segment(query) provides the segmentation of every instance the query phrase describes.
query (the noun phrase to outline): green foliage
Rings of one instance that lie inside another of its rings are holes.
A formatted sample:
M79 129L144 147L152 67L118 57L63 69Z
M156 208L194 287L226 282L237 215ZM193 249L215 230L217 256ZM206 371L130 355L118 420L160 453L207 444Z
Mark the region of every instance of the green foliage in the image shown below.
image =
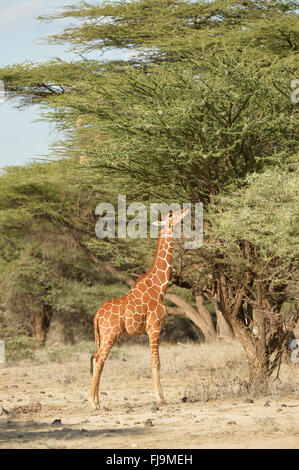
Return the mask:
M294 162L284 168L274 167L260 174L254 173L247 177L246 186L230 195L220 197L220 209L213 220L213 227L217 227L214 232L221 245L226 247L228 253L233 253L233 247L244 239L259 247L259 261L262 268L271 256L279 258L289 262L298 254L298 204L299 173L295 158Z
M119 348L115 347L109 352L108 360L117 360L126 362L129 356L128 353Z
M148 59L148 55L155 60L179 60L183 53L191 54L203 49L217 49L219 43L224 40L231 46L251 43L251 47L261 52L284 54L288 49L295 50L298 43L298 20L296 14L297 3L293 1L261 1L251 0L240 2L233 0L200 1L172 0L141 0L137 1L93 3L84 2L75 6L66 6L58 12L39 18L47 21L59 18L73 18L79 21L62 32L50 37L50 41L56 43L70 43L81 52L112 47L136 49ZM102 21L93 21L100 18Z
M31 336L36 336L38 327L47 330L53 317L60 316L72 332L81 332L91 327L92 316L101 304L109 295L124 292L124 287L119 282L116 286L108 273L99 271L85 249L85 242L91 235L96 221L91 211L89 192L78 192L76 185L65 187L65 178L70 179L68 168L58 164L36 164L20 168L10 168L1 175L0 200L0 228L1 232L0 251L0 260L1 264L0 279L1 305L6 311L6 323L13 321L23 326ZM43 325L37 325L40 320Z
M84 21L80 27L71 28L51 38L55 42L72 42L83 48L134 46L149 48L155 57L154 64L146 54L140 62L102 64L98 61L85 60L67 64L58 60L33 66L27 65L4 68L0 74L12 96L21 95L30 103L30 97L43 104L46 119L50 119L68 132L69 140L54 148L55 155L66 156L81 167L81 180L94 181L96 171L107 182L107 175L119 191L124 190L129 196L143 200L151 198L173 200L208 201L227 185L234 184L249 173L259 171L271 163L281 163L296 150L295 130L298 123L297 108L290 102L290 84L296 73L296 50L298 46L298 18L295 12L295 3L278 1L260 2L250 1L240 4L231 0L208 2L166 1L116 2L92 5L85 2L75 7L69 6L48 18L71 17ZM99 17L109 20L100 23L92 21ZM106 253L111 257L111 247L105 246ZM111 258L120 258L115 252Z
M207 241L202 254L214 264L215 262L225 270L229 270L231 282L240 282L246 285L246 278L250 279L251 287L262 281L267 284L267 289L276 299L283 294L285 300L294 301L296 297L296 285L295 281L297 270L298 248L298 198L299 176L296 158L290 161L284 168L273 167L260 174L254 173L249 176L244 187L235 191L231 194L219 196L217 203L209 208L209 216L210 228L207 228Z
M47 347L44 353L46 357L49 362L62 363L68 362L72 359L73 359L75 355L73 350L74 349L68 346L62 346L56 347L58 346L54 347Z
M113 72L102 73L108 85L100 88L99 93L106 105L101 118L101 127L106 126L106 133L109 137L106 145L102 143L84 150L89 156L85 168L108 169L113 172L118 170L127 185L129 177L144 197L152 197L183 201L209 200L212 195L251 172L260 170L273 162L281 162L295 150L295 128L298 118L287 91L296 69L280 63L271 63L266 59L250 59L245 52L223 51L221 55L213 57L206 53L179 64L155 65L142 72L128 66L121 74L122 87L119 86L119 76ZM115 150L115 158L112 164L110 156ZM284 95L278 90L286 90Z
M26 360L35 360L35 349L39 346L39 342L35 339L27 336L22 336L18 337L7 338L5 341L5 357L7 362L16 362Z

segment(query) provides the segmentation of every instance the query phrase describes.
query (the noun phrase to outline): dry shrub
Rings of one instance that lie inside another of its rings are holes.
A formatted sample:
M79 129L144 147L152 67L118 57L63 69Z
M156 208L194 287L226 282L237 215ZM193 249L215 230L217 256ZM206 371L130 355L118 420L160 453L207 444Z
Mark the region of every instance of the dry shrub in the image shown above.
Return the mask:
M230 366L225 366L227 367L215 369L213 368L205 369L200 376L194 377L186 386L185 394L190 402L205 402L219 399L236 397L245 395L248 396L249 390L249 385L246 380L246 376L244 373L244 368L240 367L231 368Z
M239 344L234 341L223 343L205 344L199 348L198 359L202 359L201 365L195 370L192 377L187 383L185 390L185 395L190 402L205 402L220 399L243 397L247 397L256 398L262 396L272 396L277 398L283 396L290 395L296 398L299 396L299 367L295 364L283 364L281 367L280 378L272 377L267 384L250 382L248 380L249 373L245 355Z
M108 356L108 360L117 360L125 362L127 361L129 356L128 355L126 352L119 348L114 347L114 348L111 349Z
M299 397L299 364L288 363L282 365L280 374L279 378L273 380L270 384L269 389L269 393L275 398L288 395L294 396L297 400Z
M74 374L73 366L63 366L57 379L58 382L64 385L67 385L76 381L77 379L77 377L75 373Z

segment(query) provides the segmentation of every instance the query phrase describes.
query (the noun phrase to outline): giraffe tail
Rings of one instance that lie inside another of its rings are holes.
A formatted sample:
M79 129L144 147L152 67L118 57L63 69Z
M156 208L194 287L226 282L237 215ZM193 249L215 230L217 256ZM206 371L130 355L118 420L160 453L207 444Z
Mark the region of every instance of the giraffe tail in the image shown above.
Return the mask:
M99 349L100 345L100 338L98 326L98 317L99 316L95 315L94 322L94 326L95 344L95 353L93 354L92 355L90 359L90 374L93 375L93 368L94 358Z
M93 365L94 355L93 353L90 359L90 374L93 375Z

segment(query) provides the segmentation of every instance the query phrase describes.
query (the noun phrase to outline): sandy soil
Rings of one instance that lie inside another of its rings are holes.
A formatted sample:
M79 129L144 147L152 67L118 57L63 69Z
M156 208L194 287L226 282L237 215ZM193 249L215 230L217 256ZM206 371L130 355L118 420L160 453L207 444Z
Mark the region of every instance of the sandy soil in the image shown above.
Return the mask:
M244 448L299 448L299 401L298 396L299 366L285 366L283 373L284 379L272 388L269 395L257 398L242 392L240 386L245 369L243 352L235 342L215 347L195 344L161 345L162 370L161 375L164 392L168 405L158 408L153 404L152 382L150 373L148 348L144 345L127 345L119 347L105 365L101 385L101 411L90 411L87 400L91 379L89 373L89 352L76 352L61 363L40 360L15 364L0 365L0 448L80 448L139 449Z

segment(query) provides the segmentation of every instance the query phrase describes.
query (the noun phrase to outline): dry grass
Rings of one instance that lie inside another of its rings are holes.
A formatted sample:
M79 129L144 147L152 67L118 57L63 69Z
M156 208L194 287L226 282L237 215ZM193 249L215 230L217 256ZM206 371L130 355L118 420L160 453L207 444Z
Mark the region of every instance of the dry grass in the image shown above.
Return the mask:
M162 380L172 378L178 379L184 386L182 392L189 402L206 402L225 398L269 396L275 398L286 395L291 395L295 398L299 398L299 367L295 364L282 364L279 379L275 380L271 379L267 389L261 390L254 384L248 383L248 370L245 352L237 340L223 340L210 344L181 343L174 344L162 343L160 347L161 367L161 374ZM58 383L65 385L73 383L77 380L78 366L84 375L88 374L90 356L93 352L94 346L92 342L82 342L74 346L49 346L42 350L36 352L31 364L36 366L40 365L46 366L47 372L52 363L52 369ZM134 379L151 379L149 349L147 344L138 344L130 340L114 346L110 352L103 373L103 378L110 375L121 377L125 373L126 377ZM76 372L74 372L74 364L76 364ZM27 365L30 360L23 362Z
M161 366L161 379L180 377L185 384L184 394L189 402L206 402L225 398L270 396L277 399L281 396L291 395L295 398L299 398L299 367L294 364L282 364L279 380L271 379L267 388L262 390L256 385L248 382L248 370L246 356L241 346L236 340L218 342L211 344L196 344L192 343L180 344L170 344L164 343L160 346ZM120 347L115 346L112 350L104 370L104 374L122 375L125 371L127 377L142 379L147 379L151 378L148 347L144 345L126 343Z
M129 342L114 346L106 363L101 380L100 391L101 411L90 411L87 401L91 383L89 367L93 344L88 342L65 348L58 346L56 355L54 347L37 352L35 359L4 364L0 368L0 448L133 448L160 448L253 447L294 447L298 438L298 402L299 366L282 364L280 380L271 383L267 395L256 398L258 390L248 390L246 358L241 346L235 341L203 345L193 343L181 344L162 343L160 349L162 386L168 405L164 407L153 407L153 390L148 345ZM53 427L52 422L61 419L61 426ZM153 427L144 426L149 419L153 422ZM247 399L254 396L254 403L248 404Z

